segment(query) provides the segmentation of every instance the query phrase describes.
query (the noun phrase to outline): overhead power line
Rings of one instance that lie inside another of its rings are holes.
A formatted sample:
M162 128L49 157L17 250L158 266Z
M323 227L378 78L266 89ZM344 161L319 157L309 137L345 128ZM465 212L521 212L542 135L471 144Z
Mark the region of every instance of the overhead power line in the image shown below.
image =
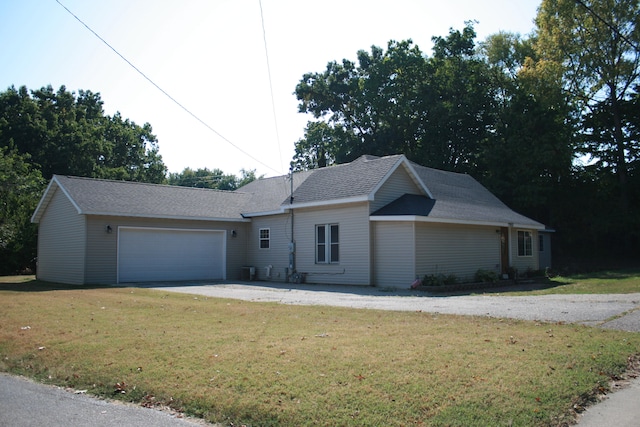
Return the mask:
M623 40L638 52L640 49L627 37L619 31L619 29L615 27L599 15L594 10L581 0L576 0L576 2L586 9L592 15L597 19L603 23L619 36Z
M211 126L179 102L144 73L118 51L62 3L58 0L55 1L96 37L124 61L139 74L163 94L179 107L223 140L246 156L278 174L282 174L280 172L250 154L235 144L216 130Z
M280 160L280 165L281 169L284 169L282 163L282 156L277 117L275 103L270 65L267 43L266 33L264 21L264 16L263 11L262 4L261 0L259 0L262 28L263 37L265 52L268 75L272 108L273 116L275 127L276 139L278 147L278 151Z

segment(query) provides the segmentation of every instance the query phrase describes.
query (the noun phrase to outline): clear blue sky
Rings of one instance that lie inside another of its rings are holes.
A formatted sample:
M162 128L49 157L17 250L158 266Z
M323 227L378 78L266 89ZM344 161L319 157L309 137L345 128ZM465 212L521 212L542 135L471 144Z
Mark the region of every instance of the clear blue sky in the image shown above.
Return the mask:
M524 34L531 33L539 0L328 0L324 1L288 0L223 0L59 0L69 9L160 87L232 143L252 156L247 156L181 109L118 56L54 0L0 0L0 91L12 85L36 89L50 84L56 89L63 85L73 92L83 89L101 93L106 114L118 112L139 124L150 123L159 140L160 154L171 172L180 172L184 167L218 169L238 175L241 168L256 169L258 174L271 176L287 172L296 141L302 137L306 122L312 118L299 113L293 90L305 72L322 72L330 60L355 59L357 51L375 45L386 48L387 41L411 39L427 54L431 54L431 36L447 36L449 28L462 29L466 20L477 20L476 29L479 41L500 30ZM261 6L274 96L272 102L262 26Z

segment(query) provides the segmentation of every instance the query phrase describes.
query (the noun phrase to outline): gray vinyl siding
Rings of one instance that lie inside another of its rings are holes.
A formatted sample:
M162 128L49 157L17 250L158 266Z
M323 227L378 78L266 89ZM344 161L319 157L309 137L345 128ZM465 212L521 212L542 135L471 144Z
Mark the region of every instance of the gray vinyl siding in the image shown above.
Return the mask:
M404 167L400 166L395 170L387 180L374 195L374 200L370 204L370 213L374 212L405 194L421 194L421 192L417 185L411 178Z
M500 268L500 234L496 232L496 227L448 224L416 223L416 273L421 276L435 274L454 274L460 282L472 281L478 269L492 270L499 274Z
M286 281L286 273L289 263L289 244L291 237L291 218L290 214L284 214L265 217L256 217L252 218L251 230L247 239L248 255L251 266L256 267L256 280ZM259 247L259 230L265 228L269 229L270 241L268 249ZM267 277L267 266L271 266L271 278Z
M295 232L297 272L307 273L307 282L311 283L334 284L371 285L371 279L369 213L368 203L355 204L339 206L331 206L324 209L301 209L295 211ZM321 224L339 224L339 256L340 262L335 264L316 264L315 259L315 226Z
M375 221L372 223L374 244L374 256L373 263L374 279L373 284L382 287L408 288L415 279L416 271L415 234L415 222L379 222Z
M543 239L543 246L541 251L539 246L538 248L539 256L539 268L541 269L552 268L551 239L551 235L547 232L538 232L538 239Z
M121 217L89 216L87 222L87 261L86 284L117 284L117 255L118 227L142 227L188 229L223 230L227 231L226 236L226 274L228 280L238 280L240 277L241 267L247 263L247 251L246 240L248 235L249 225L245 223L175 220ZM112 227L113 232L109 234L105 231L108 224ZM232 237L232 230L236 230L236 237Z
M511 229L511 265L521 274L529 270L533 270L535 271L539 269L539 251L538 232L534 230L520 228L518 229ZM532 235L532 256L518 256L518 231L530 231Z
M38 256L37 275L38 279L53 282L72 284L84 284L85 248L85 236L86 230L85 217L79 214L74 206L62 191L57 189L51 199L48 206L39 223L38 236Z

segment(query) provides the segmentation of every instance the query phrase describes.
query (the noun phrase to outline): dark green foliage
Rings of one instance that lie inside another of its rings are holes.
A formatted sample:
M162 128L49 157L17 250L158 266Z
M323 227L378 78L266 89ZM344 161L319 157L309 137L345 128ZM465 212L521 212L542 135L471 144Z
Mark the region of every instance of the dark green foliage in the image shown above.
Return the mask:
M358 51L357 61L330 62L324 72L305 74L295 89L300 112L312 114L316 121L308 123L304 138L298 140L292 166L298 170L351 161L363 154L388 155L401 153L422 165L471 174L513 209L554 228L553 241L554 266L573 264L601 268L639 262L634 256L640 249L640 183L639 170L640 76L640 15L636 1L585 2L613 25L613 30L573 0L544 0L539 12L537 32L525 38L515 34L498 33L476 46L474 26L469 21L462 31L451 30L446 37L435 37L432 57L425 56L410 40L389 42L386 51L373 45L370 52Z
M495 271L480 269L475 273L475 281L477 282L488 283L496 283L498 280L498 275Z
M217 169L210 170L207 168L194 170L190 168L186 168L180 173L170 173L168 179L168 184L189 187L203 188L233 191L257 179L255 170L246 170L242 169L240 177L230 174L224 174L223 170Z
M28 155L21 156L13 149L0 146L0 275L13 274L23 271L35 270L36 248L36 226L30 223L30 217L38 202L39 197L46 184L39 171L30 165Z
M141 127L117 113L111 117L104 114L100 94L80 90L77 95L62 86L56 93L51 86L31 91L23 86L18 89L12 86L0 94L0 274L12 274L35 269L37 228L30 220L48 180L56 174L158 183L165 182L166 168L158 151L157 141L148 123Z
M142 127L116 113L113 117L104 115L102 107L103 103L98 93L80 90L77 96L62 86L56 93L51 86L31 91L23 86L16 90L13 86L0 94L0 147L13 147L21 154L28 154L32 163L37 166L46 180L55 174L161 183L165 181L166 168L158 151L157 141L148 122Z
M435 274L428 274L423 277L422 282L422 286L442 286L453 285L458 283L458 279L456 275L452 274L447 275L440 273Z

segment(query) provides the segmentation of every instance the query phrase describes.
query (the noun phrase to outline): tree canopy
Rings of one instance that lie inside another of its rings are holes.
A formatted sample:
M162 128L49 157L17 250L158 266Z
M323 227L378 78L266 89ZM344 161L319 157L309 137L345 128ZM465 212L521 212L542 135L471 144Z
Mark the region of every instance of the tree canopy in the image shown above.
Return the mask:
M170 173L168 177L168 184L181 186L222 190L233 191L257 179L255 170L246 170L242 169L240 178L232 174L226 174L221 170L216 168L212 170L205 168L200 168L196 170L189 168L185 168L181 173Z
M29 268L33 268L36 257L36 226L30 223L30 218L48 181L54 174L160 183L165 183L166 168L159 153L157 141L148 122L140 126L117 113L112 116L105 115L102 107L103 103L98 93L80 90L77 95L63 87L56 91L50 86L30 91L23 86L18 89L12 86L0 94L0 260L0 274L14 273Z
M165 182L166 168L159 153L157 141L148 122L140 126L117 113L112 116L105 115L100 94L82 90L76 95L62 86L57 92L50 86L30 91L24 85L18 89L12 86L0 94L0 146L14 148L21 154L29 154L32 163L36 165L47 180L54 174L66 174L87 177L118 179L158 183Z
M371 50L357 52L356 60L330 61L324 71L304 74L295 89L300 112L312 115L303 138L297 141L292 166L297 170L348 162L363 154L384 155L403 153L411 160L435 168L472 174L511 207L557 229L556 255L564 260L608 257L620 258L640 248L640 216L636 214L640 204L638 169L639 127L640 6L636 0L577 1L573 0L543 0L538 13L535 32L527 36L501 32L477 43L472 21L459 31L451 29L445 37L434 37L431 56L425 54L410 40L389 42L386 50L372 45Z

